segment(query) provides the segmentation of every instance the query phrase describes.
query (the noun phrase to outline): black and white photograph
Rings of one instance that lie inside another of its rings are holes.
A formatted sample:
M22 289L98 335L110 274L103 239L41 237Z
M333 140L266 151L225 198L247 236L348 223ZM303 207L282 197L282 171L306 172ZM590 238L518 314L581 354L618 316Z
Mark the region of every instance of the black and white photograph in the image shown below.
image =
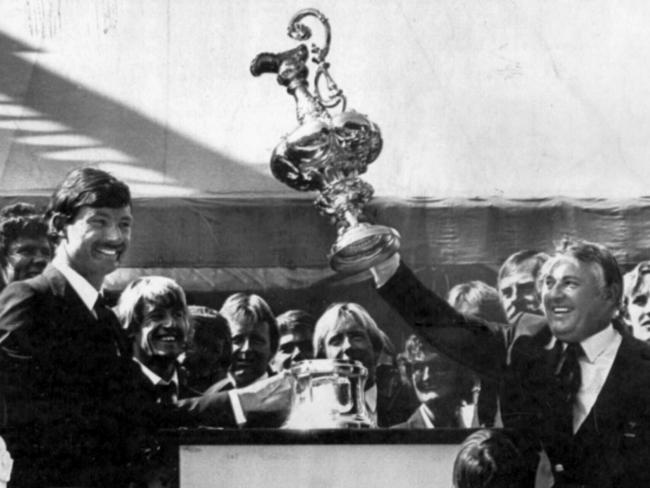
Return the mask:
M375 0L1 0L0 5L0 488L285 488L288 484L310 488L637 488L650 485L650 4L641 1Z

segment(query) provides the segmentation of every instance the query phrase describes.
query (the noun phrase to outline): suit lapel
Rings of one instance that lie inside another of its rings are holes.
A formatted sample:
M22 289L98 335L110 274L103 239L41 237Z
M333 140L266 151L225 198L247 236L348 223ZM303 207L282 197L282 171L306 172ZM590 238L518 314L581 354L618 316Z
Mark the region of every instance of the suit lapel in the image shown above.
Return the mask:
M629 377L630 368L628 363L630 359L634 357L635 353L632 342L629 337L624 335L613 364L598 396L592 408L587 417L576 434L576 436L581 435L583 431L592 428L596 429L597 433L603 426L611 425L611 419L616 418L621 410L626 408L626 402L624 396L626 390L623 386L629 384ZM607 422L602 421L607 418Z

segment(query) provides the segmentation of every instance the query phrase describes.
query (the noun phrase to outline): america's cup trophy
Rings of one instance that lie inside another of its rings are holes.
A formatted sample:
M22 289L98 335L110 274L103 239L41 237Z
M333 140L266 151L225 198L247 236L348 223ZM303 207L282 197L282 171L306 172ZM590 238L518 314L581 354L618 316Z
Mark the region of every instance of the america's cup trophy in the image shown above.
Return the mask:
M346 98L331 77L326 59L330 47L331 33L328 19L317 9L304 9L295 14L289 23L288 35L298 41L308 41L312 36L312 31L303 21L307 16L322 27L325 39L321 45L311 42L309 48L305 42L290 50L278 53L259 53L251 63L251 72L255 77L265 73L277 73L277 81L294 97L299 126L283 138L273 151L270 164L273 176L289 186L299 191L317 191L319 194L315 202L321 213L332 218L337 227L338 237L329 254L330 266L340 273L355 273L369 268L399 250L400 236L393 228L370 223L362 211L373 195L373 187L360 178L370 163L376 160L382 150L382 139L378 126L361 113L346 109ZM315 63L311 92L308 62Z

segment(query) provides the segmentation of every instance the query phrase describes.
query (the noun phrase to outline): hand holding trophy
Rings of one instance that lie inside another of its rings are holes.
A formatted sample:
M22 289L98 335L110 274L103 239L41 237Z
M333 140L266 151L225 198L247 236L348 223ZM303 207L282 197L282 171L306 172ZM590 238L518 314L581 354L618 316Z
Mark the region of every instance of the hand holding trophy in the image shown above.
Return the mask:
M297 41L307 41L312 37L311 29L301 21L306 17L313 17L324 27L325 39L322 47L312 43L309 49L304 43L293 49L279 53L262 53L256 56L251 65L251 72L255 77L265 73L275 73L279 84L286 87L289 94L294 97L299 126L283 138L273 151L270 164L274 177L298 191L318 191L319 195L315 202L321 213L332 218L337 226L338 238L331 248L329 259L331 267L338 272L350 274L365 270L384 260L399 249L400 237L397 231L389 227L371 224L363 213L363 207L372 199L373 187L359 177L380 154L383 145L379 127L364 115L352 110L346 110L346 98L329 73L329 64L325 60L329 50L331 35L329 21L319 10L305 9L294 15L289 24L288 35ZM314 93L310 92L308 60L317 65L313 81ZM333 114L328 110L340 106L340 112ZM324 96L320 89L323 83L326 91Z

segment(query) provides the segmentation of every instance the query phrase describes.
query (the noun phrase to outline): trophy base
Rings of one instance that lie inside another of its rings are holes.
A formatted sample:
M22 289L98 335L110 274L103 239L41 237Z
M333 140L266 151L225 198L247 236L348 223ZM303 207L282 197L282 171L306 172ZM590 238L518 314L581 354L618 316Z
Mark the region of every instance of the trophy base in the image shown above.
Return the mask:
M350 228L339 237L332 247L329 256L330 266L337 272L345 274L352 274L366 270L383 261L400 249L400 235L395 229L385 226L362 223Z

